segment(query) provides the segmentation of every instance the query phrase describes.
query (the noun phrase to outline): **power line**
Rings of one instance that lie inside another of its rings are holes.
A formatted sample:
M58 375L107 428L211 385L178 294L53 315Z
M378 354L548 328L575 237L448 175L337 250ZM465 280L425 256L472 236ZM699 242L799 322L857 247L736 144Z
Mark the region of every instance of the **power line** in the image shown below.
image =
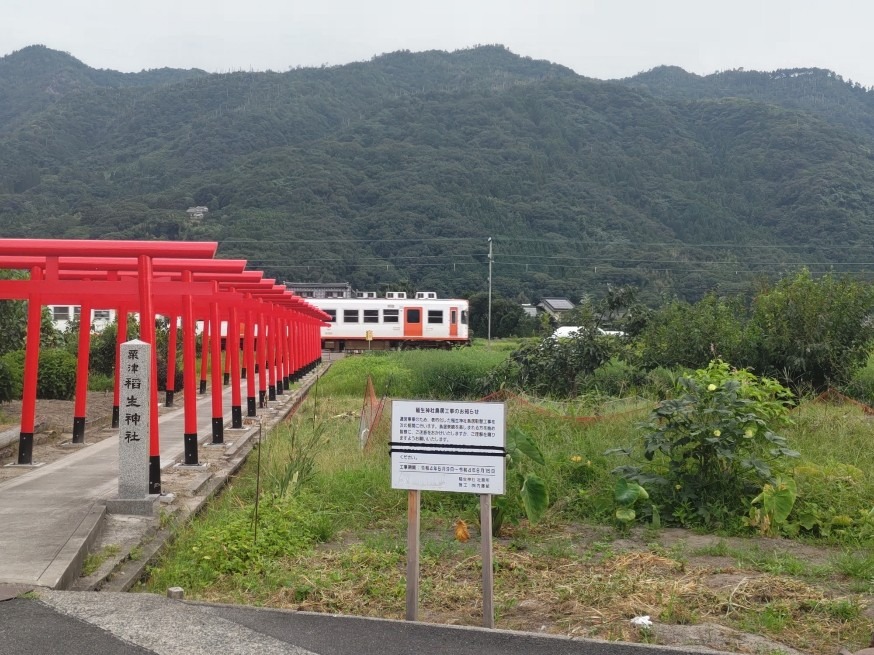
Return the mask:
M514 242L556 244L561 246L578 245L588 248L599 248L609 246L619 246L635 248L657 247L672 248L721 248L735 250L739 249L812 250L842 250L861 248L874 249L874 245L862 242L825 245L819 244L802 244L794 245L731 243L733 242L713 243L666 242L622 241L609 240L603 241L561 238L549 239L505 236L493 238L494 243ZM319 239L272 239L268 241L249 239L220 239L220 245L253 245L262 247L266 244L303 244L344 243L423 243L440 241L480 243L484 237L410 237L406 238L341 238Z
M728 260L650 259L646 258L632 259L621 257L582 257L578 258L557 256L541 257L534 255L505 255L493 257L493 262L508 266L538 266L576 268L583 267L575 262L614 265L615 263L634 264L645 266L664 266L682 264L704 266L779 266L783 267L818 266L846 267L851 266L867 267L874 266L874 261L841 261L823 260L795 261L734 259ZM442 260L433 265L486 265L488 260L470 262L451 259L452 255L423 255L421 256L409 256L341 258L327 258L321 257L304 266L309 267L331 262L347 264L353 266L386 266L398 261ZM279 259L251 258L248 262L253 265L281 268L296 265L284 264L288 258ZM529 259L532 261L505 261L509 258L520 259ZM472 254L468 257L484 256Z

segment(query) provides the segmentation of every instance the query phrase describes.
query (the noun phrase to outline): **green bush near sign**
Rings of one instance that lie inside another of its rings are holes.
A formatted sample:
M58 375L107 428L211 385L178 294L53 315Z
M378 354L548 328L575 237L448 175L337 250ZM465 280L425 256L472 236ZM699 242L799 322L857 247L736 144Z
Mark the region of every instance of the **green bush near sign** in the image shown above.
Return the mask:
M549 499L546 483L535 473L528 469L530 461L540 465L545 465L544 456L535 441L526 433L518 427L510 427L506 437L506 493L502 496L496 496L492 510L492 534L499 537L504 521L513 504L521 504L527 518L533 524L537 523L543 516L549 505Z

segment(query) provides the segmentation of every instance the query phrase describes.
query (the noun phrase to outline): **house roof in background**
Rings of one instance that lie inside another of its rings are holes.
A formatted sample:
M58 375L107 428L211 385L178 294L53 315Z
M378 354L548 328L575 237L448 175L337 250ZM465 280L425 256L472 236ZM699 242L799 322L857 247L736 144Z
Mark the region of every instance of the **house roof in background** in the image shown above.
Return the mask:
M574 304L566 298L543 298L541 302L544 306L548 306L550 309L559 311L570 310L574 308Z

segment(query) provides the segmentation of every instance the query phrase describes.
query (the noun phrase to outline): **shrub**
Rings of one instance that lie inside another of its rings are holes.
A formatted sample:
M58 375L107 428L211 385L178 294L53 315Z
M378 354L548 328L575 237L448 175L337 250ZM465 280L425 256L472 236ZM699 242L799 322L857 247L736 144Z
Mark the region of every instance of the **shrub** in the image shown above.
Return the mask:
M791 278L784 278L772 289L765 290L756 297L749 333L758 346L753 363L757 371L778 377L795 388L807 385L818 391L830 385L841 385L849 380L853 370L865 363L868 355L868 346L874 333L874 324L869 319L874 291L871 287L846 277L842 278L826 275L816 281L806 269Z
M739 299L728 300L711 293L693 305L677 300L653 312L639 338L642 363L647 367L663 366L667 367L682 366L692 368L703 367L715 357L733 361L743 361L744 338L743 311Z
M89 369L91 373L112 376L115 370L117 323L113 322L105 327L100 333L92 335L90 343Z
M853 373L851 378L847 384L843 387L843 391L848 395L860 401L869 405L874 404L874 366L870 361L867 366L858 369Z
M641 370L623 360L614 357L596 369L591 376L591 386L604 394L612 396L625 396L645 382L646 378Z
M159 357L157 361L157 375L158 391L165 391L167 387L166 383L167 379L168 369L167 361L164 357L162 353L159 353ZM181 362L177 361L175 370L174 381L175 383L174 390L179 391L183 389L184 375Z
M22 395L24 370L25 350L16 350L7 353L0 357L0 361L4 364L8 373L8 379L11 387L11 391L13 399L20 399Z
M40 350L37 389L37 397L44 399L54 399L67 400L72 399L75 393L76 369L76 357L60 347ZM25 351L21 350L6 354L1 359L7 366L15 397L20 398L22 394L24 373Z
M677 374L670 369L662 367L657 367L646 373L646 382L649 392L653 397L660 398L664 398L672 396L677 386Z
M679 397L660 402L643 427L643 456L647 463L639 466L621 466L614 471L623 477L646 488L656 511L665 510L680 526L724 525L742 520L750 501L768 484L775 484L787 458L797 457L798 453L788 448L785 439L771 430L788 424L788 407L792 393L774 380L755 376L747 371L730 369L725 362L716 361L678 382Z
M37 394L39 398L50 399L68 400L73 398L75 394L77 359L64 349L48 349L41 351L39 361L39 374Z
M0 359L0 402L7 402L20 397L20 387L16 385L12 370L9 364Z
M508 385L534 394L557 397L569 397L577 394L579 385L599 367L609 360L617 341L611 337L598 334L595 328L583 327L571 337L559 339L548 337L538 342L524 344L511 354L505 365L492 375L491 385L497 387Z

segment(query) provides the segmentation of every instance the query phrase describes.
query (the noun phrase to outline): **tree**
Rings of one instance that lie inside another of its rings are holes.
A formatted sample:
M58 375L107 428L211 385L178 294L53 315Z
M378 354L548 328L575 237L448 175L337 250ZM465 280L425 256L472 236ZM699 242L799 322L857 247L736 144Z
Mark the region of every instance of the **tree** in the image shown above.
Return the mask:
M681 366L695 368L706 366L713 358L718 357L735 364L743 363L744 328L741 304L738 299L726 299L710 293L694 305L677 299L654 311L639 336L643 366L650 367L662 366L667 367Z
M27 305L25 301L9 300L0 300L0 355L23 348L26 336L27 312ZM23 275L13 271L0 270L0 279L23 279Z
M532 333L532 328L522 308L518 303L500 296L493 296L492 301L491 334L492 338L500 338L528 334ZM489 335L488 320L488 294L484 293L473 294L469 300L470 306L470 321L469 328L474 336L485 338Z
M755 298L749 334L756 346L754 365L760 373L776 377L795 388L809 385L815 390L822 390L831 384L838 385L848 380L854 368L864 363L868 355L868 345L874 335L874 327L869 318L874 300L872 287L846 277L836 277L830 274L815 280L806 268L793 277L782 278L773 288L765 289Z

